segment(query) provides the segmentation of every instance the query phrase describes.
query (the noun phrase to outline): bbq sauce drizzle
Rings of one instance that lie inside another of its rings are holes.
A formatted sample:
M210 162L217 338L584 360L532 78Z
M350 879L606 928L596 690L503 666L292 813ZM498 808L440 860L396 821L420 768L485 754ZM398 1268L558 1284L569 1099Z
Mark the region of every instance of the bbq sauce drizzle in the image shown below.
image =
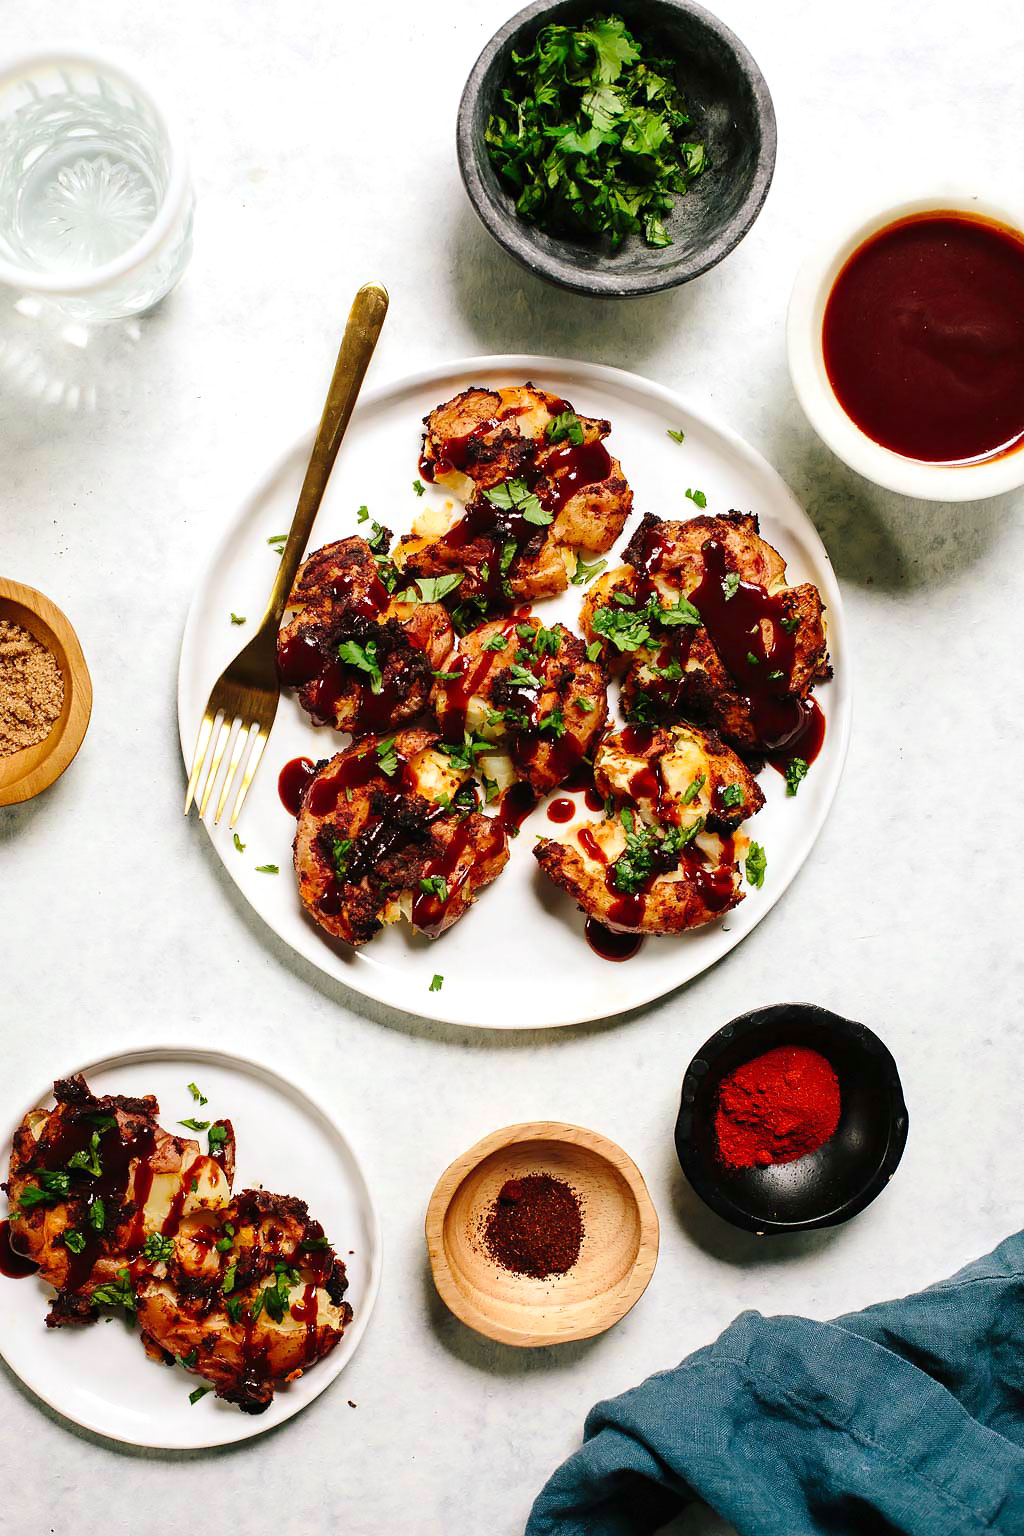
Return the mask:
M784 770L785 760L799 753L810 763L820 748L824 732L824 718L814 699L796 699L789 694L795 665L797 625L793 624L785 593L774 594L728 570L725 545L713 537L702 546L703 572L700 584L688 594L713 645L743 697L755 732L774 765ZM658 691L668 708L679 709L685 686L685 665L696 630L680 625L666 642L667 654L679 661L683 676ZM637 567L643 587L643 601L655 590L651 575L660 569L666 546L657 528L649 530ZM657 664L665 665L665 648Z
M564 442L548 448L543 437L535 440L541 456L518 465L512 478L522 480L552 518L542 526L526 518L518 507L498 507L479 489L466 508L463 517L432 547L458 555L469 545L482 541L486 549L482 558L474 560L474 574L489 605L504 606L511 600L508 581L520 559L536 552L545 541L549 525L569 501L586 486L608 480L613 461L600 438L578 444ZM465 435L448 437L438 444L434 460L422 455L419 466L422 477L433 482L437 473L468 470L474 444L524 412L524 407L510 406L498 410ZM572 409L565 401L552 399L547 405L552 418Z
M61 1114L56 1134L39 1145L40 1159L35 1168L63 1172L76 1152L90 1150L93 1132L100 1131L95 1153L100 1173L84 1175L88 1182L76 1183L76 1172L71 1170L72 1192L104 1200L105 1218L103 1230L93 1230L87 1222L76 1229L86 1241L78 1254L66 1249L67 1273L63 1294L81 1292L90 1279L97 1259L102 1255L104 1234L121 1222L127 1204L130 1223L124 1249L130 1280L134 1283L151 1262L144 1259L146 1204L153 1187L155 1131L150 1123L133 1124L131 1115L123 1135L120 1122L102 1128L103 1112L84 1111ZM328 1251L301 1254L301 1263L311 1275L299 1300L288 1307L293 1317L305 1324L304 1366L316 1360L318 1309L317 1287L327 1281L332 1261ZM224 1169L224 1153L197 1157L182 1170L166 1215L157 1230L161 1236L173 1238L180 1230L186 1198L209 1161ZM243 1386L262 1388L267 1380L264 1368L268 1341L258 1344L255 1339L255 1316L247 1309L243 1319ZM0 1221L0 1273L10 1278L23 1278L38 1271L38 1266L12 1246L9 1220ZM207 1250L215 1244L215 1227L196 1226L189 1239ZM288 1261L293 1268L300 1256L294 1252ZM266 1250L272 1257L281 1250L270 1245Z

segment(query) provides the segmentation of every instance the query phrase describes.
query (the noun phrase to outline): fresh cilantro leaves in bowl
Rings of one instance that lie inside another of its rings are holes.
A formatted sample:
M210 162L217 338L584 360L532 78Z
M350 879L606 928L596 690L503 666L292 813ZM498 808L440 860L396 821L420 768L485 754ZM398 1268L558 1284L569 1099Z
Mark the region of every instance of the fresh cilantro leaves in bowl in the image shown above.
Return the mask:
M607 235L614 251L627 234L638 232L651 247L673 243L662 218L707 165L704 144L693 139L693 121L676 81L671 61L657 58L630 32L621 16L593 16L579 26L552 23L541 28L525 56L513 51L511 66L484 134L492 163L515 196L517 212L525 219L550 230L582 235Z
M605 296L635 296L683 283L717 263L743 238L763 204L774 168L776 131L768 87L745 47L725 26L692 0L627 0L603 10L584 0L537 0L500 30L483 51L468 80L460 109L457 138L460 167L468 193L481 220L499 243L533 272L570 290Z

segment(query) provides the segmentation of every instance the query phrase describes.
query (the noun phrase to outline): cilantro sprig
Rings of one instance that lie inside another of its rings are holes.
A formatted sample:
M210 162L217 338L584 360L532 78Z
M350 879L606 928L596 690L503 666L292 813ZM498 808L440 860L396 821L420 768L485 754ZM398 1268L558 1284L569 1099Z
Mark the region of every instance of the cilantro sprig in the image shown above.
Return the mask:
M694 125L669 63L653 55L628 29L620 16L593 16L579 26L549 25L540 30L529 53L512 55L511 66L486 129L485 140L493 164L516 198L517 213L530 223L584 237L607 235L614 250L633 231L654 247L673 243L662 219L706 165L705 146L694 138Z

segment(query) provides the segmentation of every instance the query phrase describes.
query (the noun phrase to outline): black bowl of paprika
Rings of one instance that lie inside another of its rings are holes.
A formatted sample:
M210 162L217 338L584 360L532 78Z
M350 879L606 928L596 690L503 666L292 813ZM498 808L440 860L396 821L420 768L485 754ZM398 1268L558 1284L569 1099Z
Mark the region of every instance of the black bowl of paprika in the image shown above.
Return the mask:
M793 1003L763 1007L735 1018L707 1041L687 1067L675 1133L677 1156L688 1181L707 1204L732 1224L762 1236L838 1225L863 1210L884 1188L900 1163L908 1133L908 1115L895 1060L871 1029L816 1005Z

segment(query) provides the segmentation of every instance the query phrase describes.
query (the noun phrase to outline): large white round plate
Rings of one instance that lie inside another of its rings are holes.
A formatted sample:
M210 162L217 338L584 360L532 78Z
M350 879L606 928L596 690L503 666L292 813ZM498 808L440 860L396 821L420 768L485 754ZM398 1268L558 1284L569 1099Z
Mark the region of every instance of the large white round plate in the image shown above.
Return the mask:
M308 548L360 531L359 506L398 537L427 503L414 493L422 418L435 405L471 384L500 385L530 380L569 400L580 413L611 419L611 446L635 492L635 510L622 536L623 545L645 511L677 519L697 512L685 489L703 490L709 512L756 511L764 535L788 560L790 581L813 580L823 593L835 678L816 693L829 722L824 747L796 798L787 798L781 776L767 768L760 777L768 802L751 826L769 861L764 885L714 925L677 937L649 938L629 963L611 963L593 954L583 938L583 918L570 899L549 884L529 853L536 834L550 828L543 805L526 821L504 873L460 922L433 944L399 924L356 952L332 943L302 914L290 865L294 822L278 800L279 768L296 755L327 759L348 739L311 724L292 696L286 694L238 828L246 851L236 851L226 817L209 834L230 875L265 922L300 954L359 993L436 1020L493 1028L567 1025L634 1009L690 980L733 948L778 900L809 853L835 795L846 751L850 724L850 691L841 598L829 558L813 525L777 473L748 445L656 383L604 366L531 356L462 359L369 392L355 410ZM274 558L266 539L288 529L311 443L307 437L257 484L228 526L201 580L186 624L179 671L178 708L183 757L189 763L210 687L248 633L229 622L232 611L255 622L266 604ZM571 586L564 596L535 605L546 620L576 624L583 589ZM256 871L266 863L279 866L279 877ZM682 445L668 437L668 428L686 433ZM444 976L441 990L430 991L433 976Z
M251 1417L209 1393L193 1405L188 1396L201 1379L178 1368L165 1368L146 1357L136 1330L117 1320L82 1328L46 1329L45 1319L51 1288L32 1276L15 1281L0 1276L0 1352L13 1371L40 1398L65 1417L103 1436L149 1448L190 1449L233 1443L256 1436L292 1417L328 1387L350 1359L367 1325L379 1287L381 1264L380 1226L363 1171L344 1134L311 1098L267 1068L223 1053L183 1047L155 1047L127 1052L81 1068L95 1094L156 1095L162 1125L171 1132L179 1120L194 1116L231 1118L237 1141L236 1189L258 1186L305 1199L347 1267L353 1321L333 1352L297 1380L279 1388L265 1413ZM6 1147L27 1109L54 1102L45 1085L34 1103L22 1105L3 1134ZM200 1112L191 1099L188 1083L194 1081L210 1101Z

